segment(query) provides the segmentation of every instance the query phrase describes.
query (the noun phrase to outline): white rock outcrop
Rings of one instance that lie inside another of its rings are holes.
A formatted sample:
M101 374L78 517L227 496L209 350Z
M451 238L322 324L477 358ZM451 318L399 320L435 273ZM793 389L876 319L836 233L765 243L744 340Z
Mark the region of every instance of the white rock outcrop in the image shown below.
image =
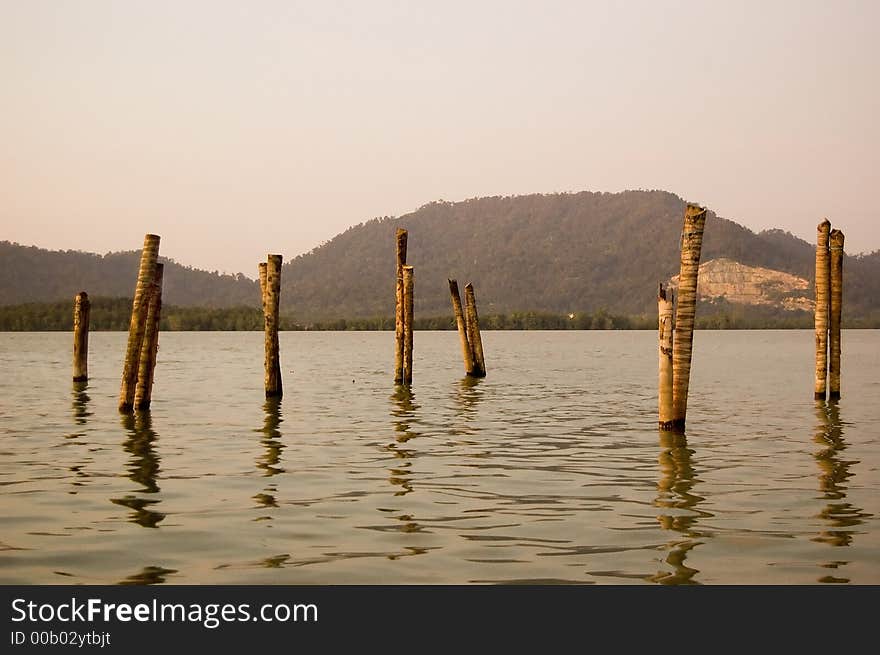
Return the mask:
M814 305L809 280L792 274L765 268L748 266L727 258L718 258L700 264L697 293L700 300L712 300L722 298L731 303L772 306L791 311L798 310L812 312ZM669 282L670 288L677 289L678 279L677 274Z

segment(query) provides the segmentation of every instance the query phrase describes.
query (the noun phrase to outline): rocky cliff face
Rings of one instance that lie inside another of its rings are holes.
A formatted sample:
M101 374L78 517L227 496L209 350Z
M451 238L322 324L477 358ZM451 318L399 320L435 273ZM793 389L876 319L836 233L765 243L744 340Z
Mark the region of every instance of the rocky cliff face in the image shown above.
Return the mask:
M765 268L748 266L727 258L718 258L700 264L698 283L698 299L703 300L713 300L722 298L731 303L770 306L792 311L797 310L812 312L814 303L809 280L787 273ZM669 282L670 288L677 289L678 279L677 274Z

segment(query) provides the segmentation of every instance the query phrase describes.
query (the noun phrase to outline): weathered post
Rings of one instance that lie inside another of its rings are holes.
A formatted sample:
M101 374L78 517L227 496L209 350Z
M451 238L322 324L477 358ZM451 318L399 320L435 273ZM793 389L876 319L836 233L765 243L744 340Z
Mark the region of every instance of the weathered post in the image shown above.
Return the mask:
M406 264L408 231L399 227L396 232L396 299L395 322L395 385L404 383L405 333L404 285L403 268Z
M830 355L828 389L829 400L836 400L840 398L841 341L842 300L843 278L843 260L844 234L839 230L835 229L830 232L829 241L830 267L830 314L829 345Z
M685 427L690 374L697 293L698 276L703 234L706 217L706 210L696 205L688 204L685 211L684 222L681 240L680 269L678 297L678 306L676 311L673 350L673 429L683 432Z
M79 382L88 381L88 345L90 318L90 303L87 292L83 291L75 296L73 325L74 331L73 362L73 382Z
M280 364L278 331L279 323L280 281L282 262L282 255L270 254L268 258L267 267L265 303L266 307L264 324L265 352L265 397L279 397L283 395L283 390Z
M267 262L261 262L258 266L259 274L259 278L261 293L261 303L264 314L266 310L266 291L267 269Z
M462 306L457 281L452 279L448 280L453 309L460 338L463 360L467 376L473 376L474 370L473 352L468 340L467 332L462 310Z
M405 355L404 368L404 384L411 384L413 379L413 372L412 368L413 358L413 335L414 299L413 295L414 289L413 270L413 266L403 266L404 294L404 351Z
M120 412L130 412L133 408L139 365L140 354L142 350L148 307L149 291L154 279L159 247L160 236L151 234L145 234L134 298L127 346L124 363L118 408Z
M465 314L467 334L470 347L471 347L474 366L473 377L486 377L486 371L477 310L473 285L469 282L465 288Z
M667 292L660 283L658 297L659 339L659 380L658 384L659 429L663 431L673 430L674 417L673 406L673 297L670 291L667 298Z
M163 276L164 272L164 265L160 263L156 265L154 281L150 291L146 326L142 350L139 363L138 378L134 402L135 409L146 410L150 408L155 369L158 350L159 326L161 314Z
M826 219L817 226L817 242L815 262L815 300L814 319L816 350L816 359L814 397L817 400L825 400L826 391L828 337L828 328L830 285L829 246L829 234L831 227L830 222Z

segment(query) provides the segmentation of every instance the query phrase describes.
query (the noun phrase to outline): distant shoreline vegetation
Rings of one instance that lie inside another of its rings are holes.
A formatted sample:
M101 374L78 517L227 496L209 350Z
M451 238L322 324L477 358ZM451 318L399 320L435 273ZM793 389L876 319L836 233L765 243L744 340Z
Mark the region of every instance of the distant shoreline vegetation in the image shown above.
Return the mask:
M485 330L657 330L656 316L637 316L613 314L601 309L596 311L559 314L547 312L525 311L480 316L481 327ZM697 313L697 329L813 329L813 315L807 312L789 312L724 303L701 303ZM214 308L164 306L162 312L161 331L258 331L263 329L262 309L250 307ZM73 304L71 300L0 306L0 331L72 331ZM304 322L283 314L280 329L285 331L394 330L394 317L356 318ZM91 331L125 331L129 328L132 300L127 298L92 298ZM455 323L451 313L447 316L420 317L415 320L415 330L455 330ZM880 328L880 316L844 319L844 328Z

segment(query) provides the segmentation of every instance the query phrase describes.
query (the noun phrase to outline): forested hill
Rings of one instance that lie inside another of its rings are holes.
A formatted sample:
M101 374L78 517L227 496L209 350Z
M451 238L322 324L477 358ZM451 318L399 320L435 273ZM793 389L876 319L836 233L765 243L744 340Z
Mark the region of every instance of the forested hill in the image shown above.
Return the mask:
M664 191L629 191L621 193L582 193L480 198L455 203L433 202L403 217L375 219L351 228L311 252L291 259L287 252L282 277L281 312L306 322L393 315L394 304L395 231L399 226L409 230L408 262L415 267L416 316L451 314L446 278L474 282L481 315L540 310L557 313L608 311L617 314L653 314L656 310L656 284L678 272L678 249L685 201ZM131 296L136 278L138 252L97 255L78 252L54 252L2 242L0 246L0 304L69 299L82 289L94 296ZM757 234L709 212L704 239L703 262L722 256L746 264L792 273L813 280L814 246L778 229ZM247 278L200 271L165 260L165 302L171 305L221 307L246 305L259 308L259 283ZM880 251L871 255L845 258L845 315L880 317ZM804 216L812 227L823 217Z
M100 255L75 251L49 251L35 247L26 247L3 240L0 244L0 305L70 299L80 291L85 290L93 297L131 297L136 282L140 251L132 251ZM165 263L163 286L163 297L165 302L172 305L212 307L259 306L259 284L242 275L225 275L194 269L160 256L160 261Z
M399 226L409 230L408 263L415 267L415 314L450 313L447 277L474 282L481 314L529 310L568 312L605 310L626 315L656 312L656 283L668 279L679 270L679 243L685 202L676 195L661 191L629 191L621 193L583 193L480 198L456 203L434 202L400 218L375 219L357 226L284 266L281 306L307 317L320 318L390 315L394 305L395 231ZM814 276L814 246L778 229L757 233L709 212L704 239L703 262L722 256L745 264L793 273L811 280ZM846 259L847 312L854 316L877 312L880 305L880 253ZM818 223L821 217L805 217L805 221Z

